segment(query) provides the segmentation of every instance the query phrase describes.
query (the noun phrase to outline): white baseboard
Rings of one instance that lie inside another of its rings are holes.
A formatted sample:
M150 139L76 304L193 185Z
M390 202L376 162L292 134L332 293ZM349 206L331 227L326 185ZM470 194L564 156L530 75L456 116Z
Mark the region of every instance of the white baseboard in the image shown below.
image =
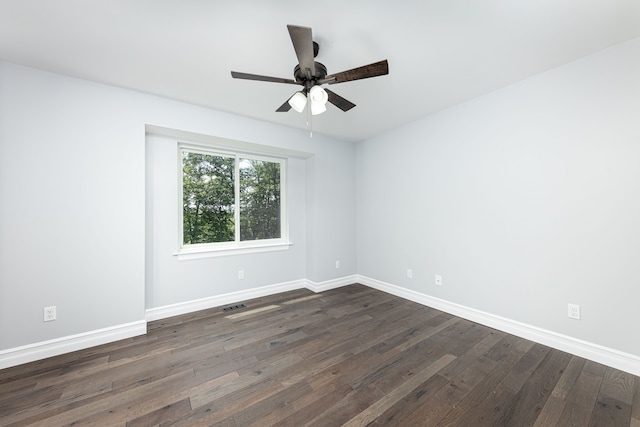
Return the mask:
M347 276L317 283L307 280L306 281L305 287L312 291L316 293L323 292L328 290L333 289L352 284L357 283L358 275L350 275L352 276Z
M354 281L373 288L407 299L420 304L452 314L492 328L536 342L593 361L640 376L640 357L557 333L484 312L394 285L363 276L357 275Z
M140 335L146 334L147 330L145 320L115 326L37 343L0 351L0 369L2 369L42 359L92 347Z
M257 298L307 287L307 281L303 279L279 284L271 285L223 294L160 307L148 309L146 311L146 321L152 321L189 313L201 310L217 307L251 299Z
M200 299L149 309L145 312L147 321L159 320L170 317L239 302L298 289L305 288L317 293L355 283L357 276L353 275L316 283L310 280L304 279L271 285L218 295Z

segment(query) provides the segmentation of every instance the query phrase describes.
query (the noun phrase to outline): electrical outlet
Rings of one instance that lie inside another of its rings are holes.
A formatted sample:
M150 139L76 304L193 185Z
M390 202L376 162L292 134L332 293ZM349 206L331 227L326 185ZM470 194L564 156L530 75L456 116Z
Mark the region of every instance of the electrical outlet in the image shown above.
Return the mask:
M440 275L435 275L435 285L440 286L442 286L442 276Z
M580 306L576 304L573 304L569 303L568 306L568 317L573 319L580 320L581 316L580 315Z
M43 321L45 322L52 321L56 320L56 306L51 306L47 307L44 307L43 312Z
M411 279L413 278L413 274L412 269L407 269L407 278Z
M338 269L340 268L340 262L341 261L337 260L335 262L335 268Z
M244 279L245 275L244 274L244 270L238 270L238 279Z

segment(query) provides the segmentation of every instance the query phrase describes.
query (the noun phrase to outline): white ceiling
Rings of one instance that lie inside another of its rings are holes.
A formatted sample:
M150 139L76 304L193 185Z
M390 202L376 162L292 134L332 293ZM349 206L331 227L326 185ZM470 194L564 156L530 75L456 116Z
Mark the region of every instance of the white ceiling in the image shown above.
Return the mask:
M388 58L390 75L334 85L330 89L358 105L346 114L331 105L326 113L313 117L313 131L356 142L566 63L625 40L640 36L640 0L327 0L321 1L257 0L0 0L0 59L55 72L171 98L297 128L306 128L306 114L274 112L299 86L232 79L231 70L291 79L297 61L286 26L291 24L311 27L321 50L316 60L326 65L330 74Z

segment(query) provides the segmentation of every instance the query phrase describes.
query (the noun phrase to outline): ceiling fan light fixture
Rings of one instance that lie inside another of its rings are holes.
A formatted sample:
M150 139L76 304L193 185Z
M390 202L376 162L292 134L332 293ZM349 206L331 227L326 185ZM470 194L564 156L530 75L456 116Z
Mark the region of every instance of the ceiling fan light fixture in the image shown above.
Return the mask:
M386 75L389 73L388 60L384 60L337 73L327 74L327 68L322 64L314 60L318 52L318 44L313 41L311 28L293 25L287 25L292 44L299 63L294 68L294 79L275 77L231 71L232 78L299 85L303 87L302 91L296 93L274 111L286 113L292 109L301 113L309 102L308 118L326 111L326 103L329 102L344 112L348 111L355 107L355 104L327 89L323 89L320 85L340 83Z
M296 111L300 113L303 111L307 102L307 98L302 91L298 91L290 98L288 102L291 107Z

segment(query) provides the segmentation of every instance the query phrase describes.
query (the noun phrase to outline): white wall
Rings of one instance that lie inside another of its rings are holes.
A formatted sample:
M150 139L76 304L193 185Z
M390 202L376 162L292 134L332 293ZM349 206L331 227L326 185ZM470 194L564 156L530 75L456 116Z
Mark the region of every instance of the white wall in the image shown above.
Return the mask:
M637 306L640 296L640 41L636 39L426 118L357 145L357 269L360 275L495 315L616 350L640 356L640 342L637 338ZM567 319L568 302L582 305L582 321ZM443 275L444 287L434 286L434 274ZM408 268L413 269L413 280L405 276Z
M318 283L355 274L357 270L356 261L355 198L355 144L338 141L326 141L323 151L319 151L307 162L308 170L307 195L309 203L308 211L307 236L309 252L307 266L307 278L312 281ZM336 261L340 261L340 269L335 269ZM350 149L345 149L344 144L350 145Z
M327 281L356 273L355 256L354 145L318 135L310 139L308 133L148 95L0 62L0 359L12 350L133 322L144 322L146 308L296 279L306 279L310 270L315 282ZM294 249L285 252L178 262L164 254L160 264L145 265L145 234L154 226L145 227L145 162L152 158L145 150L145 128L146 124L310 153L310 159L292 161L292 174L304 180L291 185ZM328 194L346 213L321 209L307 189L314 188L324 204ZM58 321L43 323L43 306L57 305ZM153 275L149 297L145 303L145 273ZM244 282L237 281L237 270L242 266L248 274ZM343 256L342 269L336 270L332 260Z
M136 104L137 94L86 83L65 77L0 63L0 350L136 321L144 318L144 127L138 113L118 106ZM58 321L43 323L43 306L57 305Z

